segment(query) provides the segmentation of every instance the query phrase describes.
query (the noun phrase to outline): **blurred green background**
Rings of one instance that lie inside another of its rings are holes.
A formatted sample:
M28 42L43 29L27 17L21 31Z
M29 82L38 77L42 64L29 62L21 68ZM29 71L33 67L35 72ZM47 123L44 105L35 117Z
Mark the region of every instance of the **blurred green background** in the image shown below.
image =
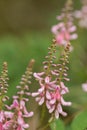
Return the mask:
M11 96L16 92L15 87L19 82L22 74L24 73L25 69L27 66L30 59L34 58L36 62L35 63L34 68L33 70L37 72L41 70L42 66L42 62L44 59L44 57L47 53L47 47L51 44L53 36L51 32L51 26L57 23L56 17L59 13L60 15L61 10L64 6L66 0L6 0L0 0L0 69L1 71L3 61L7 61L8 63L9 77L10 77L9 86L9 96ZM71 53L70 58L70 65L69 76L71 80L67 85L70 89L70 94L66 97L67 99L80 104L86 101L86 93L85 95L82 91L81 84L87 81L87 30L77 27L78 39L72 42L72 44L74 47L74 51ZM74 9L80 9L81 5L80 1L73 0L74 5ZM30 90L36 90L37 87L34 82L31 86ZM74 22L77 24L77 21Z

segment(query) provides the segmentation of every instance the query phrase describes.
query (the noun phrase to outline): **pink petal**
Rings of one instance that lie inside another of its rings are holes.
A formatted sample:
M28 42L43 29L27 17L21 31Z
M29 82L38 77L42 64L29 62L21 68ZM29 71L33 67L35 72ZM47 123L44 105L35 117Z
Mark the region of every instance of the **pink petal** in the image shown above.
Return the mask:
M34 97L40 94L37 92L33 93L32 94L33 98Z
M50 106L49 101L46 101L46 105L49 110L51 108L51 104Z
M55 98L50 100L50 104L55 104L56 100Z
M44 102L44 97L42 97L39 102L39 105L42 105Z
M48 84L50 80L51 79L47 76L45 79L45 83L47 83Z
M51 98L51 93L50 95L49 91L46 91L46 98L50 100Z
M58 112L61 113L62 111L62 107L60 103L59 103L57 107Z
M0 121L0 130L4 130L3 125Z
M25 107L25 101L21 100L20 103L20 109L24 109Z
M13 105L12 103L11 108L15 107L15 108L19 106L19 104L17 100L16 99L13 101Z
M75 33L71 35L70 38L72 40L79 38L77 37L79 36Z
M39 102L41 98L39 97L37 97L35 98L36 102Z
M64 32L65 40L69 41L70 39L70 35L68 31L66 31Z
M41 93L43 92L45 88L44 87L40 87L42 88L38 89L38 92Z
M34 73L34 77L39 80L40 80L44 79L39 76L41 76L45 73L43 72L41 73Z
M62 44L64 43L62 41L64 40L64 36L61 32L60 34L56 35L56 39L57 43L61 45Z
M52 113L55 109L55 105L53 106L49 109L49 113Z
M19 125L23 125L24 123L24 121L22 117L20 116L18 116L18 120L17 120Z
M61 97L61 101L62 105L67 106L72 106L70 105L73 103L69 102L64 101L63 97Z
M28 117L26 118L31 117L34 115L34 112L30 112L25 115L22 116L24 117Z
M13 115L15 115L11 112L9 112L5 111L4 114L6 118L13 118Z
M4 112L2 110L0 113L0 122L3 122L5 119Z
M66 116L67 116L67 113L63 111L62 110L61 115Z
M2 130L10 130L10 128L12 125L13 121L9 120L11 121L6 121L6 122L3 126L4 129ZM0 130L1 130L1 129L0 128Z
M77 31L76 30L76 26L71 26L68 31L71 32Z
M29 128L29 124L23 124L23 128L26 128L24 129Z

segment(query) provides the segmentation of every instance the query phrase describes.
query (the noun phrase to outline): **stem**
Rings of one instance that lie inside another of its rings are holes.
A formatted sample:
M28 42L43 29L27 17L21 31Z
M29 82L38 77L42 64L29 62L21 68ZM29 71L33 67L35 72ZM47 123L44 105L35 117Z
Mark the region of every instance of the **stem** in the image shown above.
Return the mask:
M45 104L43 104L41 116L39 128L38 126L37 130L39 130L41 128L45 115L46 107L45 109Z
M45 130L46 128L50 126L50 124L54 122L54 130L56 130L56 125L53 118L51 121L46 124L42 129L41 127L41 130Z
M41 117L41 121L40 119L41 125L44 119L46 110L45 105L44 103L42 110Z

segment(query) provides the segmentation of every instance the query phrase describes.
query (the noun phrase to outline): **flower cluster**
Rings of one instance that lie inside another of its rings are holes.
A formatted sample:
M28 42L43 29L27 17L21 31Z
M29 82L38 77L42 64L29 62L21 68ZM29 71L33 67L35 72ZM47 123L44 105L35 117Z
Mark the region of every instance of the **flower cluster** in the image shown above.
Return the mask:
M12 123L13 113L7 110L3 110L3 109L5 105L5 101L9 99L10 98L6 95L8 90L8 79L9 81L8 76L7 62L4 62L3 65L2 71L0 77L0 130L9 130Z
M44 62L44 65L45 71L44 71L40 73L34 73L34 78L35 76L36 80L38 80L40 87L37 92L32 93L32 96L35 97L36 97L36 101L37 101L39 105L45 104L49 112L50 113L52 114L53 113L54 118L58 119L59 118L59 114L63 114L61 115L66 116L67 114L67 113L63 111L62 106L62 105L66 106L70 106L71 104L71 102L68 102L64 101L63 95L69 92L68 88L65 86L62 80L68 80L68 78L66 78L67 74L66 73L67 69L66 68L66 64L68 61L68 54L70 45L68 43L64 51L64 59L59 59L63 62L60 64L55 63L51 62L54 61L51 59L55 57L54 52L55 54L55 46L56 48L55 43L56 45L55 41L53 41L53 45L48 49L50 50L48 54L49 54L49 55L45 57L49 59L50 60ZM53 52L51 51L54 50Z
M81 10L78 10L74 12L74 14L75 18L79 19L79 26L83 28L87 28L87 0L82 0L81 3L82 1L82 6Z
M65 7L62 11L61 15L56 17L59 22L58 24L53 26L52 28L52 32L54 35L54 39L51 45L48 49L48 54L45 58L45 60L43 63L43 71L39 73L34 72L36 73L33 74L35 78L38 82L39 83L39 87L37 91L35 92L30 93L29 91L29 87L31 83L30 79L31 79L32 72L32 68L34 61L35 60L31 60L26 70L24 76L23 74L19 85L17 87L16 85L17 91L16 95L13 96L13 100L11 105L6 105L5 101L9 99L9 97L5 94L7 94L8 86L8 77L7 64L5 61L3 65L3 70L0 77L0 130L24 130L30 127L28 123L26 123L25 119L33 116L34 115L33 111L29 112L28 111L26 107L26 104L29 100L29 96L35 97L36 102L41 106L42 104L47 109L51 116L50 120L51 119L58 119L60 115L66 116L68 114L64 111L63 106L70 106L72 102L65 101L64 96L65 94L69 93L69 90L67 86L66 88L65 81L69 81L69 77L68 79L67 74L68 69L67 64L69 63L69 59L70 50L71 46L70 41L75 39L77 38L77 34L75 33L76 29L76 27L73 22L72 4L72 0L67 0ZM63 45L62 52L59 59L58 60L57 53L57 45ZM83 84L82 87L84 91L87 91L87 84ZM82 11L85 15L87 15L86 11L87 7L85 5ZM77 12L77 14L79 13L79 18L81 18L83 14L81 14L81 12Z
M58 24L53 26L51 30L54 35L55 38L58 45L65 45L71 40L73 40L77 38L77 34L75 33L76 29L76 27L73 23L73 19L72 6L72 1L71 0L67 1L67 2L65 6L65 9L64 7L60 16L57 16L57 20L60 22Z
M29 127L29 124L25 123L24 117L25 118L27 118L33 116L34 113L32 111L30 112L27 111L26 107L26 103L29 99L28 98L29 95L31 95L31 93L27 91L29 91L29 86L28 84L32 83L30 82L32 71L32 66L34 62L34 60L30 60L32 61L29 64L29 65L26 70L25 74L23 75L19 86L17 86L18 91L16 96L13 96L13 101L12 105L9 106L3 103L3 101L6 101L4 100L8 98L4 95L7 93L7 85L8 87L7 80L8 80L7 73L7 63L4 63L3 68L2 74L0 80L0 92L1 90L0 95L0 130L24 130ZM3 104L6 109L4 111L3 108Z

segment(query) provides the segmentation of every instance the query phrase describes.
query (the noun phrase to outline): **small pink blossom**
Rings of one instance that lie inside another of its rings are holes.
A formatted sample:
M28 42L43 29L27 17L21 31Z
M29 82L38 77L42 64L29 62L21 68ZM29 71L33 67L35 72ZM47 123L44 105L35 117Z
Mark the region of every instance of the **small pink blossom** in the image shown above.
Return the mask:
M10 106L6 106L9 110L16 109L19 113L21 111L23 113L23 117L29 117L33 116L33 112L28 112L25 105L25 101L21 100L19 103L18 100L14 99L13 104L9 107Z
M25 123L23 117L22 118L22 113L20 112L19 111L17 121L18 127L17 125L17 130L23 130L27 128L29 128L29 124Z
M74 12L74 14L75 18L76 18L80 21L78 23L80 27L85 28L87 29L87 0L83 0L81 1L82 3L82 8L81 9Z
M76 31L76 27L73 22L73 13L71 11L72 9L71 8L73 7L69 6L71 7L67 7L70 5L67 5L62 11L62 12L58 17L57 15L58 24L57 24L53 26L52 26L51 30L54 35L55 39L57 44L60 45L66 46L68 42L71 42L69 41L73 40L77 39L78 36L77 35L75 32ZM68 10L69 9L71 10Z
M44 78L43 79L42 75L38 75L38 73L36 73L34 74L35 78L39 80L39 83L40 87L37 92L32 93L32 96L37 98L36 99L36 100L40 106L41 105L44 103L45 103L47 108L49 111L49 113L54 113L56 119L60 118L59 117L59 113L60 114L64 116L68 115L67 114L67 113L63 111L62 106L62 105L65 106L70 106L71 104L71 102L68 102L64 101L63 96L65 94L69 92L68 88L65 86L63 82L60 82L60 85L56 85L56 80L52 81L51 82L51 77L47 76Z
M32 93L32 95L33 97L36 97L36 100L38 102L39 105L42 105L45 102L45 98L49 98L49 95L48 94L49 92L48 92L49 90L53 90L55 88L55 83L56 83L56 81L52 81L52 82L50 81L51 79L49 76L46 76L44 80L44 83L43 83L43 78L40 77L40 78L38 78L38 73L36 74L36 73L34 75L36 77L36 79L38 79L39 80L40 87L37 92ZM37 96L37 97L36 96Z
M50 93L51 99L49 99L46 103L47 108L49 109L49 113L53 113L54 111L55 115L55 118L58 119L59 118L59 114L63 114L61 115L65 116L68 114L62 110L62 105L65 106L70 106L71 104L71 102L68 102L64 101L63 96L65 94L69 92L68 88L64 86L63 82L61 82L61 86L56 86L56 89L52 92Z
M68 29L63 22L62 24L60 23L58 24L53 26L52 29L52 33L54 33L56 41L59 45L66 45L68 41L69 42L71 40L73 40L77 38L77 34L72 32L76 31L74 30L76 30L76 27L73 25L68 25ZM74 33L72 34L70 33ZM61 25L61 26L60 27L60 25Z
M0 111L0 130L9 130L11 125L12 125L13 121L12 119L14 114L12 112L4 111Z
M83 91L87 92L87 83L83 83L82 86Z
M25 101L24 100L20 100L20 101L14 98L13 103L11 106L6 106L8 110L14 110L14 114L16 110L16 115L17 113L16 117L17 115L17 120L14 122L16 122L17 130L24 130L29 127L29 124L28 124L24 122L24 118L28 118L33 116L34 113L31 111L32 112L28 112L25 105Z

